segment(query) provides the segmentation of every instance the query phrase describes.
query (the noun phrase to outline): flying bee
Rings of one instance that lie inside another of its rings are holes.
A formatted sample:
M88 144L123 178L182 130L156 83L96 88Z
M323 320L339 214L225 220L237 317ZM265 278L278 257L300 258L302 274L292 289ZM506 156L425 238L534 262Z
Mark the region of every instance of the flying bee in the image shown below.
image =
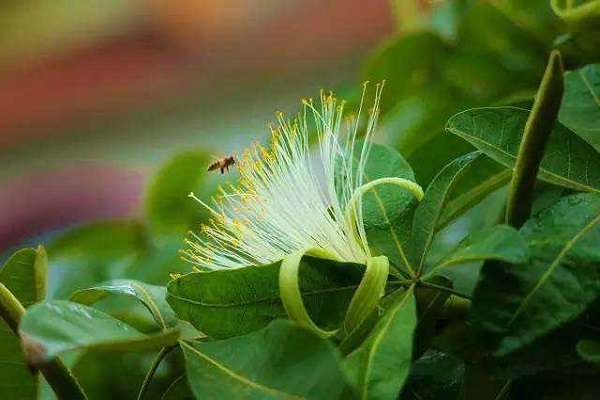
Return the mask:
M224 157L217 159L208 166L207 170L209 171L220 170L221 174L223 174L225 170L228 172L230 167L236 164L236 160L234 156L230 155L231 156Z

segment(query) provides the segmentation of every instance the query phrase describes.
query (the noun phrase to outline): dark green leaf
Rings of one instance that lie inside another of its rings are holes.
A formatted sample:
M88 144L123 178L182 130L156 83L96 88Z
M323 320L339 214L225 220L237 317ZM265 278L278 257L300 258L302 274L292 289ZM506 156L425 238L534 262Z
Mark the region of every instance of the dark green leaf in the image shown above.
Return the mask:
M410 240L410 245L412 260L417 271L421 271L425 260L426 255L431 245L442 211L454 184L458 178L468 167L472 163L483 155L478 152L474 152L461 157L448 164L445 168L441 170L428 187L424 198L419 205L415 213Z
M564 77L565 81L565 91L559 115L560 122L569 128L586 141L598 151L600 151L600 64L589 65L577 70L567 72Z
M530 247L531 261L526 265L510 265L499 263L486 263L481 272L481 277L474 296L472 311L472 321L479 330L489 332L497 339L496 354L503 355L517 350L578 316L597 298L600 291L600 250L598 246L600 239L600 196L593 194L577 194L562 199L553 206L542 211L526 223L520 232Z
M200 205L188 198L188 193L202 189L202 183L206 184L206 169L211 160L208 154L199 150L194 150L178 154L161 167L148 187L145 200L146 213L153 229L159 233L185 233L193 223L197 223L207 216L206 212ZM208 193L211 191L204 188L201 193Z
M195 398L190 388L185 375L182 375L174 380L167 389L162 395L160 399L163 400L194 400Z
M422 400L456 399L458 395L462 382L464 370L464 365L462 361L442 352L430 350L424 354L413 364L409 378L402 395L401 399Z
M412 360L413 346L413 335L416 324L416 306L412 288L405 292L399 291L393 295L396 297L390 307L378 322L369 336L361 346L347 357L345 365L356 387L361 399L396 399L400 392L408 376Z
M24 307L30 307L33 303L43 300L46 294L47 257L44 249L40 246L37 250L29 248L20 250L13 254L0 270L0 282L8 288ZM35 399L38 390L39 378L38 374L32 375L27 368L21 349L20 341L5 322L0 317L0 392L6 399Z
M512 107L488 107L468 110L455 115L448 121L447 130L459 136L468 141L498 162L508 167L513 167L516 159L524 128L529 112L528 110ZM554 184L581 191L591 191L600 192L600 155L587 143L561 124L556 124L547 143L545 155L542 161L538 177Z
M487 62L486 67L494 72L489 75L493 78L487 83L473 79L470 74L479 74L478 68L470 69L457 79L481 85L470 88L470 92L477 93L477 88L487 98L505 96L511 92L522 91L536 86L543 71L546 63L550 40L546 39L545 43L534 37L523 22L523 18L517 17L515 13L508 13L509 0L495 0L488 2L477 2L467 11L458 28L460 51L465 54L472 55L479 68L478 58L495 61L494 65ZM532 16L523 10L527 7L522 5L518 7L521 14ZM529 0L528 7L532 7L532 0ZM537 16L541 15L538 10Z
M528 260L529 250L526 242L515 229L507 225L498 225L473 233L463 240L455 250L444 258L441 262L432 269L428 275L433 275L437 273L442 269L458 264L475 261L492 260L502 261L513 264L523 264Z
M141 350L151 348L156 348L176 343L179 335L179 331L173 330L151 336L143 334L124 323L96 309L76 303L56 300L51 302L37 304L29 308L21 321L19 329L29 361L35 365L54 358L63 353L76 350L92 349L109 350Z
M111 295L123 295L132 297L138 300L145 306L161 329L173 328L177 322L177 317L166 301L166 288L161 286L156 286L133 280L118 279L109 281L90 288L80 290L72 294L71 301L87 305L93 304Z
M335 348L327 341L287 321L274 321L267 328L243 336L215 342L182 342L187 368L188 381L197 399L215 398L248 399L338 399L350 393L340 366L340 358Z
M264 327L272 320L286 316L279 294L279 278L280 262L272 264L235 269L226 269L208 272L200 272L187 274L171 282L167 288L167 300L180 318L190 322L200 331L213 338L224 338L244 334ZM305 305L312 318L321 328L328 329L337 328L343 319L353 294L360 282L364 271L364 266L356 264L344 263L304 256L300 269L300 287Z
M596 363L600 363L600 342L593 340L581 340L577 345L577 351L580 356L586 361Z

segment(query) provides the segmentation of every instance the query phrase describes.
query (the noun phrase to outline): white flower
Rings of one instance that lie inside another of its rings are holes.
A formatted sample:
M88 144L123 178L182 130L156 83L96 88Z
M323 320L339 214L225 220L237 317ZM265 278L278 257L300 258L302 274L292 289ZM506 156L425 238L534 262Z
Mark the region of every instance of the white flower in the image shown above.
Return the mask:
M377 84L374 103L370 111L360 148L358 148L358 133L363 105L361 101L357 117L344 120L344 101L339 101L331 94L321 93L319 110L310 99L303 101L303 109L298 117L290 121L278 112L278 126L272 129L271 145L268 149L256 143L237 162L240 176L239 184L221 190L212 207L190 193L193 198L209 210L213 217L202 229L201 234L193 234L186 242L189 247L183 251L185 259L203 269L235 268L272 263L280 260L292 253L313 248L320 248L341 261L364 263L371 256L362 220L361 194L374 185L374 181L363 186L363 173L370 149L379 111L379 102L383 84ZM311 134L315 134L318 144L316 155L311 146ZM351 154L360 155L353 168ZM336 173L346 177L341 184L335 177Z

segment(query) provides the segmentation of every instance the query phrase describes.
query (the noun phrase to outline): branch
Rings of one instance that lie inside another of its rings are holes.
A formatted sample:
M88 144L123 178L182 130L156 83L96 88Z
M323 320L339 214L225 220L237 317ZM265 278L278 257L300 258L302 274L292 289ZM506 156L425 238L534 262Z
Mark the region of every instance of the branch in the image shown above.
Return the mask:
M37 366L39 370L46 379L59 399L64 400L86 400L87 397L76 379L67 367L66 367L59 358ZM6 286L0 283L0 316L7 324L16 336L19 336L18 328L21 318L26 310L20 302Z

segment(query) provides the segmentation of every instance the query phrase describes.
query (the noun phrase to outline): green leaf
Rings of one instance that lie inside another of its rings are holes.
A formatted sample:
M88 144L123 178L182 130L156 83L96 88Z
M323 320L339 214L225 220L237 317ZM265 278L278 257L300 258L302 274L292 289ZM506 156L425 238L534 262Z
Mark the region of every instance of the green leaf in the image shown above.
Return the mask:
M494 64L486 64L493 72L491 81L487 84L488 88L477 86L471 88L469 92L485 91L488 99L499 96L505 96L511 92L520 91L537 86L539 79L543 72L547 59L547 53L551 44L549 39L545 38L545 43L533 35L521 18L514 13L507 12L508 0L495 0L488 2L475 2L466 13L458 28L460 50L463 54L472 55L478 65L481 62L476 59L494 60ZM469 69L460 79L473 82ZM525 15L524 6L519 6L520 11ZM471 73L476 75L480 73L476 69ZM534 0L528 0L529 8ZM504 3L504 7L498 7ZM536 15L542 14L538 11Z
M577 345L577 351L580 356L585 360L589 362L596 363L600 363L600 342L593 340L581 340Z
M386 84L386 91L401 94L405 97L412 94L420 93L426 89L437 85L443 73L444 64L439 61L449 54L450 48L438 35L426 31L413 33L394 38L386 43L379 49L375 53L366 64L363 75L365 80L376 81L388 80ZM384 113L391 109L397 101L393 96L383 96L381 106ZM408 57L416 54L420 56Z
M156 286L133 280L119 279L115 279L90 288L79 290L72 294L70 300L81 304L90 305L95 303L111 295L123 295L132 297L138 300L145 306L161 329L166 329L174 327L177 323L177 318L174 312L166 301L166 288L161 286Z
M526 223L520 232L530 247L531 261L525 265L510 265L499 263L486 263L482 269L480 280L474 295L472 310L472 321L478 330L488 332L496 339L496 355L505 355L521 348L580 315L600 294L600 251L597 244L600 240L600 196L595 194L577 194L563 198L553 206L542 211Z
M49 297L65 299L75 290L92 286L97 283L122 276L127 269L148 247L148 242L144 228L140 222L131 220L97 222L74 228L52 240L48 246L50 268Z
M247 333L262 328L276 318L286 318L286 313L280 299L279 284L280 261L269 265L191 273L171 281L167 287L167 301L182 320L188 321L206 335L216 338L226 338ZM356 264L343 263L306 256L302 258L299 278L301 291L305 305L312 319L323 329L336 329L343 319L352 297L362 278L365 266Z
M462 361L447 354L434 350L428 350L413 364L409 378L403 392L401 399L422 400L456 399L459 393L462 382L464 371L464 366Z
M28 248L17 251L11 256L0 270L0 283L6 286L21 303L25 307L30 307L33 303L43 300L46 294L47 257L44 248L40 246L36 249ZM26 365L21 348L20 340L14 334L7 324L0 317L0 392L5 398L24 399L36 399L39 382L39 374L32 375Z
M488 157L478 157L456 178L439 220L436 230L439 231L473 207L478 204L489 195L505 185L510 181L511 171Z
M458 264L476 261L491 260L501 261L513 264L522 264L528 261L529 254L529 250L526 242L520 235L518 231L507 225L497 225L471 234L460 242L459 246L426 274L424 278L438 274L440 270Z
M349 389L340 365L340 357L335 349L329 342L290 322L281 320L272 322L267 328L243 336L215 342L181 342L186 362L188 381L197 399L213 398L274 399L332 399L347 398Z
M126 324L98 310L81 304L57 300L38 304L29 308L21 320L19 331L23 341L28 360L35 365L43 363L56 357L61 354L76 350L139 350L162 347L176 343L180 332L176 330L167 331L158 335L145 335Z
M600 152L600 64L588 65L580 69L573 71L569 71L564 75L565 85L565 91L559 115L559 121L589 143L593 147Z
M190 192L202 190L202 193L210 193L212 188L202 188L202 184L207 185L206 170L211 159L208 154L200 150L192 150L177 155L163 165L154 177L147 190L145 198L145 207L147 216L154 231L161 234L170 233L185 233L193 223L197 223L207 216L206 212L200 205L188 198Z
M162 395L160 399L163 400L194 400L195 398L190 388L185 375L181 375L173 381Z
M455 115L448 122L446 129L468 141L487 155L503 165L512 169L514 165L529 111L524 109L513 107L487 107L468 110ZM547 143L545 155L541 163L539 174L539 178L554 184L581 191L591 191L600 192L600 155L588 144L563 125L557 123L554 128Z
M556 35L560 27L559 20L552 10L549 0L492 0L491 3L502 12L518 26L530 33L532 37L546 43L547 45L551 45L552 40Z
M360 399L396 399L400 392L409 374L412 359L413 345L413 335L416 325L416 306L412 288L405 292L399 291L393 295L397 296L390 307L378 322L369 336L361 346L350 354L345 361L345 365L352 380L356 386Z
M467 169L471 163L475 162L478 158L483 157L479 152L474 152L463 156L453 161L438 173L429 186L422 201L417 208L414 218L412 228L412 233L410 239L410 246L413 264L418 272L422 270L426 255L430 248L442 211L454 184L457 180Z

